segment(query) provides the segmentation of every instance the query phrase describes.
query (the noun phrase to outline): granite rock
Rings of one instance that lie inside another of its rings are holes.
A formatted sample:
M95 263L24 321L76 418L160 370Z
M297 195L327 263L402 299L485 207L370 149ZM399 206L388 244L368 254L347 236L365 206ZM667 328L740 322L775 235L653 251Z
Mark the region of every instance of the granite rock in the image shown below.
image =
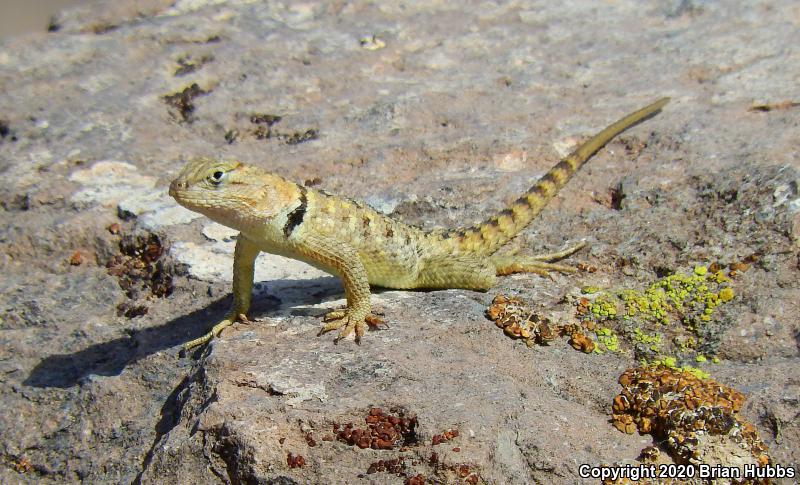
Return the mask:
M742 414L755 426L777 464L797 467L800 460L800 319L799 257L800 10L793 0L741 2L680 1L556 2L330 2L219 0L109 0L63 12L51 22L51 31L0 40L0 287L0 483L400 483L420 473L430 484L475 480L485 483L577 483L580 464L631 463L652 437L619 433L608 420L619 374L636 363L629 354L582 354L561 339L532 349L507 337L483 316L495 293L515 294L551 315L571 314L564 297L579 286L640 287L666 272L713 262L753 261L709 337L720 364L704 366L717 380L748 394ZM228 311L233 234L175 205L165 192L186 159L198 156L240 159L310 186L370 202L380 210L423 227L468 225L503 207L580 141L620 116L663 95L673 99L662 113L625 133L593 158L516 242L527 253L551 251L585 238L591 247L572 258L597 270L570 275L504 277L488 294L459 290L423 292L376 291L373 302L388 324L366 335L361 346L317 334L323 312L344 303L340 282L300 263L267 255L259 257L252 322L235 324L205 348L181 356L181 344L202 334ZM394 449L360 448L338 438L335 429L363 428L378 416L415 420ZM131 299L130 283L145 275L166 285ZM135 255L125 253L126 234L145 242Z

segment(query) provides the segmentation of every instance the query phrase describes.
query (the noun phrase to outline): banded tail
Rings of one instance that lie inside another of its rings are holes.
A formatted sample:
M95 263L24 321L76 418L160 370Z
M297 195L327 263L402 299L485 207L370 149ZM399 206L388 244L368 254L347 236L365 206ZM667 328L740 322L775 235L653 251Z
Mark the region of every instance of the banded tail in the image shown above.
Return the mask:
M481 254L492 254L528 225L539 213L549 201L569 180L585 162L617 135L634 125L658 112L670 99L665 97L620 119L581 145L551 169L533 186L507 208L478 225L449 231L443 234L445 240L451 243L461 252Z

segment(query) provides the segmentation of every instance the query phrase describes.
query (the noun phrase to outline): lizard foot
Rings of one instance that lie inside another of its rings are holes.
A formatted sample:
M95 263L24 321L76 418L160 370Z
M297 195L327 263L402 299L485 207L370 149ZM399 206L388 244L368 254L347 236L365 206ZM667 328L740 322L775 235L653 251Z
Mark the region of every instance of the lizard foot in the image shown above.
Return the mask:
M566 273L574 273L578 271L575 268L564 265L551 263L553 262L568 257L586 246L586 242L581 242L562 251L528 257L498 256L491 257L495 266L497 275L500 276L523 272L529 272L538 274L544 276L548 276L550 272L555 271Z
M355 332L355 339L356 343L360 343L360 339L364 332L367 325L373 330L385 322L379 317L372 314L368 314L364 317L360 317L350 314L348 310L335 310L327 313L323 318L325 324L317 335L321 335L329 331L339 329L339 333L335 339L337 342Z
M193 348L207 343L215 337L219 336L223 329L224 329L236 322L250 323L245 314L232 315L234 314L229 314L225 319L213 326L209 332L198 338L185 343L183 347L185 351L187 351Z

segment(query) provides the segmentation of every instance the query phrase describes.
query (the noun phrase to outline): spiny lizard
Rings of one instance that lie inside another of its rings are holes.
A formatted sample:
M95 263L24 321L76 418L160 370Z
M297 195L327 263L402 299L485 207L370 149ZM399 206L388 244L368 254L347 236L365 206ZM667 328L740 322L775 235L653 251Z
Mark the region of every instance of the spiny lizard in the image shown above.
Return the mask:
M302 186L256 167L239 162L202 159L190 161L170 185L169 193L179 204L240 232L235 246L233 276L233 309L204 336L184 344L187 349L207 342L235 321L245 319L250 306L256 256L262 251L299 259L343 279L347 309L328 312L321 332L340 329L338 340L354 332L357 342L363 334L366 324L376 325L380 320L371 314L370 285L399 289L435 289L456 288L487 290L494 284L496 276L519 272L575 271L570 267L551 263L577 251L583 244L558 253L528 257L495 254L499 249L530 223L556 193L588 159L619 133L659 111L670 99L664 98L617 121L584 143L557 164L507 208L477 225L453 230L424 231L382 214L365 204Z

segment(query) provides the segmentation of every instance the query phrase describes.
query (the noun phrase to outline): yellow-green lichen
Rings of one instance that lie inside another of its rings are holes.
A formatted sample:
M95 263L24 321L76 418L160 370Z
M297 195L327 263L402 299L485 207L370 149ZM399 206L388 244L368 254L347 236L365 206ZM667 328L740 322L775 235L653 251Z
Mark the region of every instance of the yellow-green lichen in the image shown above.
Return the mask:
M597 338L597 343L600 344L595 347L595 352L602 353L606 350L613 352L621 352L619 344L619 339L617 335L615 335L611 329L606 327L599 327L594 331Z
M638 327L633 330L632 338L635 343L650 344L660 344L662 340L662 335L657 333L650 335L646 334Z
M651 361L665 354L675 354L683 362L695 359L703 345L710 344L703 339L717 334L718 328L708 326L717 316L718 307L734 300L735 294L727 270L719 270L718 263L709 266L699 265L658 279L641 289L616 289L607 291L591 286L581 287L581 295L574 299L578 316L587 330L592 331L599 327L610 327L629 341L635 357ZM602 333L596 333L597 352L619 347L620 341ZM712 356L701 355L704 359L696 362L707 362Z
M692 350L697 347L697 342L693 336L690 335L686 336L677 336L673 338L673 344L682 352L687 352Z
M719 270L714 273L714 280L719 284L727 282L731 281L729 280L731 279L727 277L722 270ZM731 298L733 296L732 292L731 294Z
M667 313L670 309L667 301L664 292L652 286L642 293L635 290L623 290L618 295L625 307L625 316L630 318L639 315L643 315L650 319L666 325L668 322Z
M666 367L680 370L691 374L700 379L706 379L710 377L710 374L696 367L689 365L677 366L677 362L676 357L666 356L659 359L647 362L647 365L657 366L662 365Z
M628 318L638 317L650 321L668 325L673 314L689 327L694 329L699 323L711 321L714 310L720 305L732 301L734 294L730 287L717 288L729 279L720 272L709 273L705 266L695 266L692 275L673 274L654 282L643 291L631 290L622 290L617 295L624 304L624 316Z
M698 368L688 365L680 367L680 370L687 372L691 374L700 379L706 379L710 378L710 374Z
M615 302L610 297L603 295L588 303L587 307L594 319L600 321L617 318L617 308Z
M651 365L663 365L669 368L677 368L677 360L673 357L667 356L654 361L648 363Z

